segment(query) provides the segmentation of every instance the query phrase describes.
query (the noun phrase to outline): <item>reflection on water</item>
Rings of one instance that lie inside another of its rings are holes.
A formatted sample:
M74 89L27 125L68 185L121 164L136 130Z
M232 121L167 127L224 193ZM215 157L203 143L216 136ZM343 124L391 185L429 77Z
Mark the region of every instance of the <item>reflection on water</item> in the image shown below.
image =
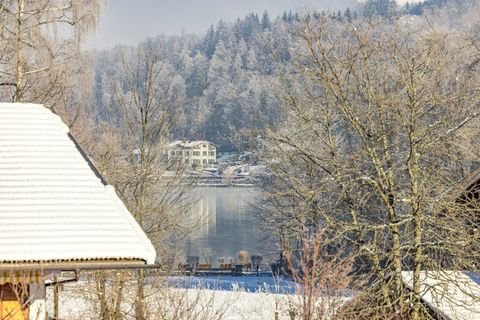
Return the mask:
M192 221L199 222L199 226L189 235L185 242L185 254L199 256L201 261L211 257L215 263L221 257L227 259L231 257L238 259L238 252L245 249L252 255L259 254L266 258L274 252L273 239L267 239L260 227L259 222L250 205L258 198L258 191L254 188L198 188L195 192L201 192L200 200L192 210L191 217Z

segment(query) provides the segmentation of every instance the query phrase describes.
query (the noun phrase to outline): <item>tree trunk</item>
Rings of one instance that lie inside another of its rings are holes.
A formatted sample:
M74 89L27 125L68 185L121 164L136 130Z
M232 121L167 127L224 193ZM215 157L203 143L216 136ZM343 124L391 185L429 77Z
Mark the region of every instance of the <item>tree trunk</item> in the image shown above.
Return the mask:
M24 42L23 35L24 11L25 5L24 0L18 0L17 26L17 36L16 43L17 49L16 47L17 52L16 53L17 57L16 62L16 87L14 99L14 102L22 102L23 98L23 83L24 71L23 40Z
M137 293L135 301L135 319L138 320L146 320L144 295L145 279L144 271L145 270L141 269L138 271L137 288Z

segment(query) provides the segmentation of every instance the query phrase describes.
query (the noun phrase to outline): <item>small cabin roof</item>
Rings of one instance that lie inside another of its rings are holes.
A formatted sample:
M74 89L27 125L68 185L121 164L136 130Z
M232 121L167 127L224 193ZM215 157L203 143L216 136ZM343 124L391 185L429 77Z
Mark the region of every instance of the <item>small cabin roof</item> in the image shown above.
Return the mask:
M479 275L467 272L444 270L438 271L422 271L420 274L420 288L422 301L428 305L435 313L440 315L444 319L459 320L480 319L480 292ZM401 273L406 286L412 289L413 285L413 272L407 271Z
M41 105L28 104L0 103L0 265L18 265L28 263L57 263L89 261L103 261L107 263L115 261L137 261L153 264L156 256L155 250L151 242L117 195L113 187L106 184L88 159L70 135L68 128L57 115Z

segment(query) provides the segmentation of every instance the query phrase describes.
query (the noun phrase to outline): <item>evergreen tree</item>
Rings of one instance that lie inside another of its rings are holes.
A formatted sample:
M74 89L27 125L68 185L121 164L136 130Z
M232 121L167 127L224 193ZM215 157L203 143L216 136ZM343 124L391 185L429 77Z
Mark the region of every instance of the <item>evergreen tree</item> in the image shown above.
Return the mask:
M292 15L292 11L289 11L287 19L288 22L292 22L294 18L293 13Z
M271 22L269 17L267 11L264 11L261 22L262 30L270 30L271 28Z
M186 91L188 98L190 98L202 95L207 86L208 61L206 56L201 53L197 53L192 59L190 72L186 76Z
M206 34L203 40L202 47L202 52L210 59L213 55L215 51L216 42L215 41L215 31L213 25L211 25L208 29Z
M352 16L351 11L349 7L348 6L344 13L344 16L348 22L352 22Z

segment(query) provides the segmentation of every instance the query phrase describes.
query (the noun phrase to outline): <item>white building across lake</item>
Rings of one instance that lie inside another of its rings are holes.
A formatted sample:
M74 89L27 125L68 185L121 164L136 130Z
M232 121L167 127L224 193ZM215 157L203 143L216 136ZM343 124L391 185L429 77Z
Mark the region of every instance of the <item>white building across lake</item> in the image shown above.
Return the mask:
M182 162L190 165L194 168L203 168L210 167L216 163L216 145L208 141L203 140L197 141L183 141L179 140L168 144L167 149L168 159L176 158L182 161Z

